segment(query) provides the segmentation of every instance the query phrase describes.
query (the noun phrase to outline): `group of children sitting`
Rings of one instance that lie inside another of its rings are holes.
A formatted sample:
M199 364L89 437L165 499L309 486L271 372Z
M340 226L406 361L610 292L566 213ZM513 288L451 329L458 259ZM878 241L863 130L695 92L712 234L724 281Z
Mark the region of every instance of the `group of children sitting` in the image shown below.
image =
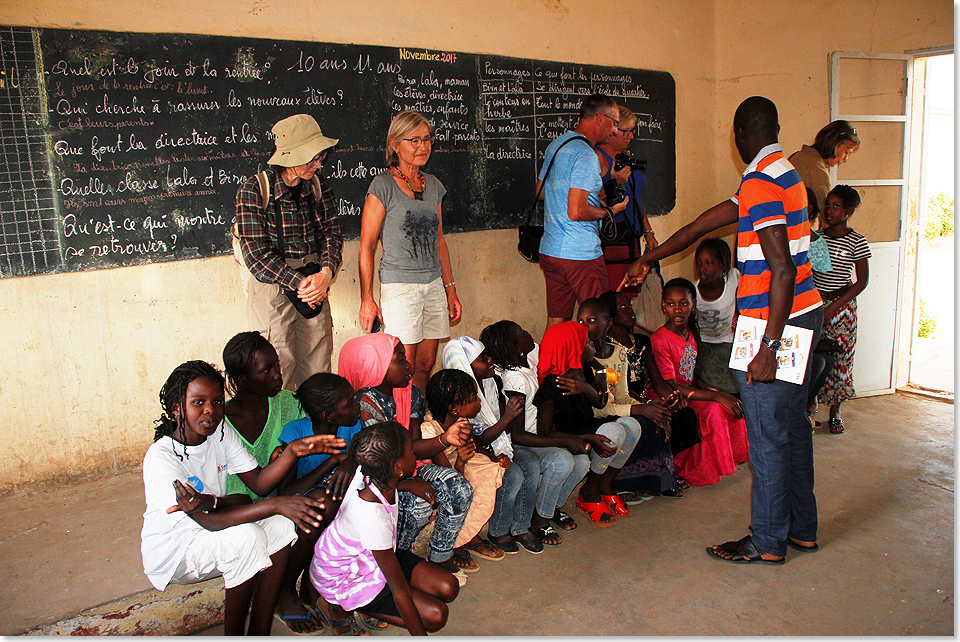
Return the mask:
M379 332L347 340L339 353L338 374L320 373L307 378L295 393L283 389L277 352L259 332L241 332L227 343L223 355L226 378L208 362L190 361L176 368L159 392L163 413L143 464L146 504L141 544L146 575L157 588L223 576L226 591L224 633L268 635L274 613L295 633L317 633L326 625L337 636L397 624L416 634L442 629L465 576L480 569L475 559L497 560L523 549L536 555L563 542L561 533L577 528L577 522L562 509L579 484L575 508L598 528L631 516L632 506L656 496L681 497L689 485L713 484L748 459L746 432L738 399L719 381L705 384L700 374L718 380L720 345L731 340L737 275L725 242L710 238L697 249L698 284L675 278L663 287L664 326L649 336L635 331L636 319L628 297L612 291L581 303L576 320L551 326L538 345L520 325L505 319L483 329L478 338L452 338L443 349L442 366L422 391L411 384L412 370L399 339ZM426 560L410 552L416 537L436 512Z

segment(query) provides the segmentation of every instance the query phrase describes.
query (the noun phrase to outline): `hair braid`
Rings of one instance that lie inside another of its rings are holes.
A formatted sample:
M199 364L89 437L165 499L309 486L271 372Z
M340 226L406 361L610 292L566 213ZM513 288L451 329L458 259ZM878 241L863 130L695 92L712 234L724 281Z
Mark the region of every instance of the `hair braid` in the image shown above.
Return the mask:
M349 456L360 468L363 474L382 487L390 487L394 481L394 465L403 456L407 430L395 420L371 425L361 430L351 439L348 450Z

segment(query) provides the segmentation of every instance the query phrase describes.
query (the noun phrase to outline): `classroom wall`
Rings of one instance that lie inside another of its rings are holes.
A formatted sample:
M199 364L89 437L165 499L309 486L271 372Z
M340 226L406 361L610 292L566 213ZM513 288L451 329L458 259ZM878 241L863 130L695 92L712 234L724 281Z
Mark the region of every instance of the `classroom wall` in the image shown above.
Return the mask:
M824 2L692 0L491 0L485 3L365 0L349 3L325 0L209 0L203 3L167 0L135 5L119 0L38 0L30 4L0 0L0 24L55 28L178 32L431 48L670 71L677 84L677 206L671 214L651 221L660 239L734 191L742 166L732 147L731 118L737 103L753 93L768 95L780 106L785 150L796 149L827 122L826 52L835 49L894 51L952 43L952 11L944 0L911 3L909 21L898 2ZM0 458L0 491L39 481L99 474L138 462L152 439L151 422L158 414L157 392L172 368L186 359L201 358L218 363L225 340L246 327L236 267L231 256L89 272L0 280L0 407L0 434L8 457ZM453 334L477 334L484 325L501 318L513 318L539 337L544 327L543 284L538 267L524 262L515 251L516 232L508 230L459 234L448 237L464 315ZM357 243L345 243L343 267L330 296L335 322L335 349L358 333ZM664 263L664 277L692 275L691 258L686 254ZM831 25L852 23L847 6L863 16L856 37ZM796 4L818 11L796 11Z

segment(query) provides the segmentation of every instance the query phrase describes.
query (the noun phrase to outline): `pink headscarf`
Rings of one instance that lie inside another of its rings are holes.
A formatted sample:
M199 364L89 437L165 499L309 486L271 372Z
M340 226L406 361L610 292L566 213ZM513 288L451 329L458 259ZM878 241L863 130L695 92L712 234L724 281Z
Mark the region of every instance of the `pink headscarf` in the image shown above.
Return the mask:
M396 346L401 342L397 337L383 333L372 333L348 340L342 347L339 355L338 374L346 378L355 391L368 387L376 387L382 383L391 362ZM412 399L412 381L404 388L393 388L393 397L397 404L396 421L409 428Z

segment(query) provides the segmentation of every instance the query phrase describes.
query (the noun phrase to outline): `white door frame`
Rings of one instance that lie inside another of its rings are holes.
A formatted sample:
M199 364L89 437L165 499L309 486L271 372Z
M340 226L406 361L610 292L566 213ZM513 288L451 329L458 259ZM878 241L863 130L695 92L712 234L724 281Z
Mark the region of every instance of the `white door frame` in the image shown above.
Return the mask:
M830 98L830 121L846 120L852 123L863 122L896 122L902 125L901 174L899 179L852 179L843 181L852 186L900 186L898 238L896 242L899 246L899 259L894 333L889 384L888 388L859 393L858 396L865 396L894 393L896 384L897 360L899 347L906 254L905 249L905 235L909 198L908 189L911 130L911 115L914 54L885 54L866 52L839 51L831 53L829 82ZM843 59L892 60L903 61L903 76L904 88L901 114L845 114L840 111L840 64ZM835 184L837 180L837 167L830 167L831 182Z

